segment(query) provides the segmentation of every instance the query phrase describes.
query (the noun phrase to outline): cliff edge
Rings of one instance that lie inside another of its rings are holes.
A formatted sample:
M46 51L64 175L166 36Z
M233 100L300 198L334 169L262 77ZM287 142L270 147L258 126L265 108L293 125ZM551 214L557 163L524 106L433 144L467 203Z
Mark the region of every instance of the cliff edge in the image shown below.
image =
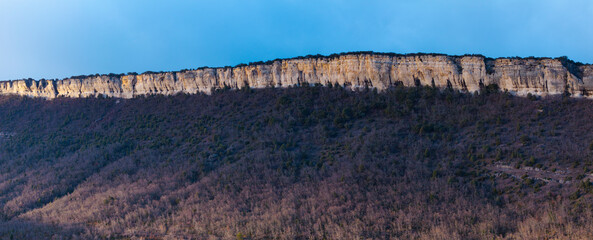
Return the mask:
M337 84L353 88L370 87L380 91L398 84L405 86L427 85L442 88L448 87L470 92L479 91L481 85L497 84L502 89L518 95L534 94L539 95L553 95L567 92L574 96L593 96L593 65L576 63L566 58L503 58L493 59L478 55L453 56L438 54L409 54L405 55L386 53L359 52L324 56L320 55L277 60L220 68L204 68L174 72L169 72L120 75L96 75L75 77L58 80L17 80L0 82L0 94L12 94L43 98L104 96L123 98L132 98L136 96L155 94L171 95L179 93L211 93L212 90L226 88L236 89L244 87L258 88L273 87L283 87L307 84Z

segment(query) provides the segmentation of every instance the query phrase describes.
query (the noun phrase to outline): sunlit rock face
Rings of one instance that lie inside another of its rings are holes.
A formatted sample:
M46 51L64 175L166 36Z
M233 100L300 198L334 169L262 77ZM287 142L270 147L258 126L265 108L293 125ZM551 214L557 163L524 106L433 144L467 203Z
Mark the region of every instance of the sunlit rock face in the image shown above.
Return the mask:
M568 59L530 58L506 58L492 59L481 56L451 56L435 54L414 54L408 55L369 53L350 53L337 55L294 58L234 67L218 68L203 68L178 72L150 73L135 75L108 75L79 77L60 80L20 80L0 82L0 94L14 94L26 96L47 98L64 97L77 98L81 97L102 96L124 98L132 98L136 96L156 94L169 95L181 93L209 93L213 90L225 88L236 89L244 87L258 88L273 87L283 87L308 84L335 85L346 86L353 89L366 87L375 88L380 91L396 85L411 86L425 85L471 92L479 91L481 85L497 84L502 89L518 95L525 95L529 93L540 95L551 95L569 92L573 96L590 96L593 89L593 65L576 64Z

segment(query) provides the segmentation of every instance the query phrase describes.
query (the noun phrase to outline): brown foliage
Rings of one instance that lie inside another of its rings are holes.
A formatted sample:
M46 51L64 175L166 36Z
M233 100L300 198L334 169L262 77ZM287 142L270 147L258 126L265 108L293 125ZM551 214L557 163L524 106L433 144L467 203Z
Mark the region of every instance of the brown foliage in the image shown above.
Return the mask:
M57 99L49 101L19 97L0 97L0 131L14 133L0 139L0 237L30 238L34 236L86 238L130 237L134 238L355 239L456 239L592 238L593 231L591 171L593 155L588 148L593 138L592 101L549 98L530 100L492 91L479 96L426 88L395 88L383 93L368 90L353 92L339 88L303 87L246 91L221 91L211 95L150 96L132 99Z

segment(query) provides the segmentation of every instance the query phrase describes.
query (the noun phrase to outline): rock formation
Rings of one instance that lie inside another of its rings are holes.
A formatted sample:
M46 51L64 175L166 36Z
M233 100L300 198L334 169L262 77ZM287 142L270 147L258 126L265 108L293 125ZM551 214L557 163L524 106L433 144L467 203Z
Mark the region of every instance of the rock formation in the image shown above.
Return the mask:
M576 63L565 58L503 58L493 59L477 55L453 56L437 54L411 54L405 55L385 53L360 52L323 56L311 56L262 62L223 68L204 68L174 72L153 73L149 72L137 75L98 75L68 78L61 80L17 80L0 82L0 94L13 94L43 98L104 96L123 98L132 98L140 95L159 94L170 95L180 93L210 93L215 89L227 88L236 89L244 87L259 88L272 87L283 87L307 84L337 84L351 88L372 87L380 91L398 84L406 86L428 85L443 88L449 87L470 92L479 91L481 85L497 84L502 89L518 95L534 94L541 95L561 94L567 92L574 96L586 96L593 95L593 65Z

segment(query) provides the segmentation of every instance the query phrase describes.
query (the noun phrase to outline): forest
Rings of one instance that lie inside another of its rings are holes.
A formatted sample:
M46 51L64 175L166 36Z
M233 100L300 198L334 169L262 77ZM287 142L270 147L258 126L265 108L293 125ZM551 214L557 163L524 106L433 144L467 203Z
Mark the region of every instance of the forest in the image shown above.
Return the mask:
M131 99L105 98L58 98L50 100L17 96L0 96L0 239L428 239L593 239L593 101L566 96L518 97L498 90L496 86L484 86L481 92L465 93L450 89L396 86L380 93L372 89L351 90L332 85L258 89L219 90L210 95L143 96Z

